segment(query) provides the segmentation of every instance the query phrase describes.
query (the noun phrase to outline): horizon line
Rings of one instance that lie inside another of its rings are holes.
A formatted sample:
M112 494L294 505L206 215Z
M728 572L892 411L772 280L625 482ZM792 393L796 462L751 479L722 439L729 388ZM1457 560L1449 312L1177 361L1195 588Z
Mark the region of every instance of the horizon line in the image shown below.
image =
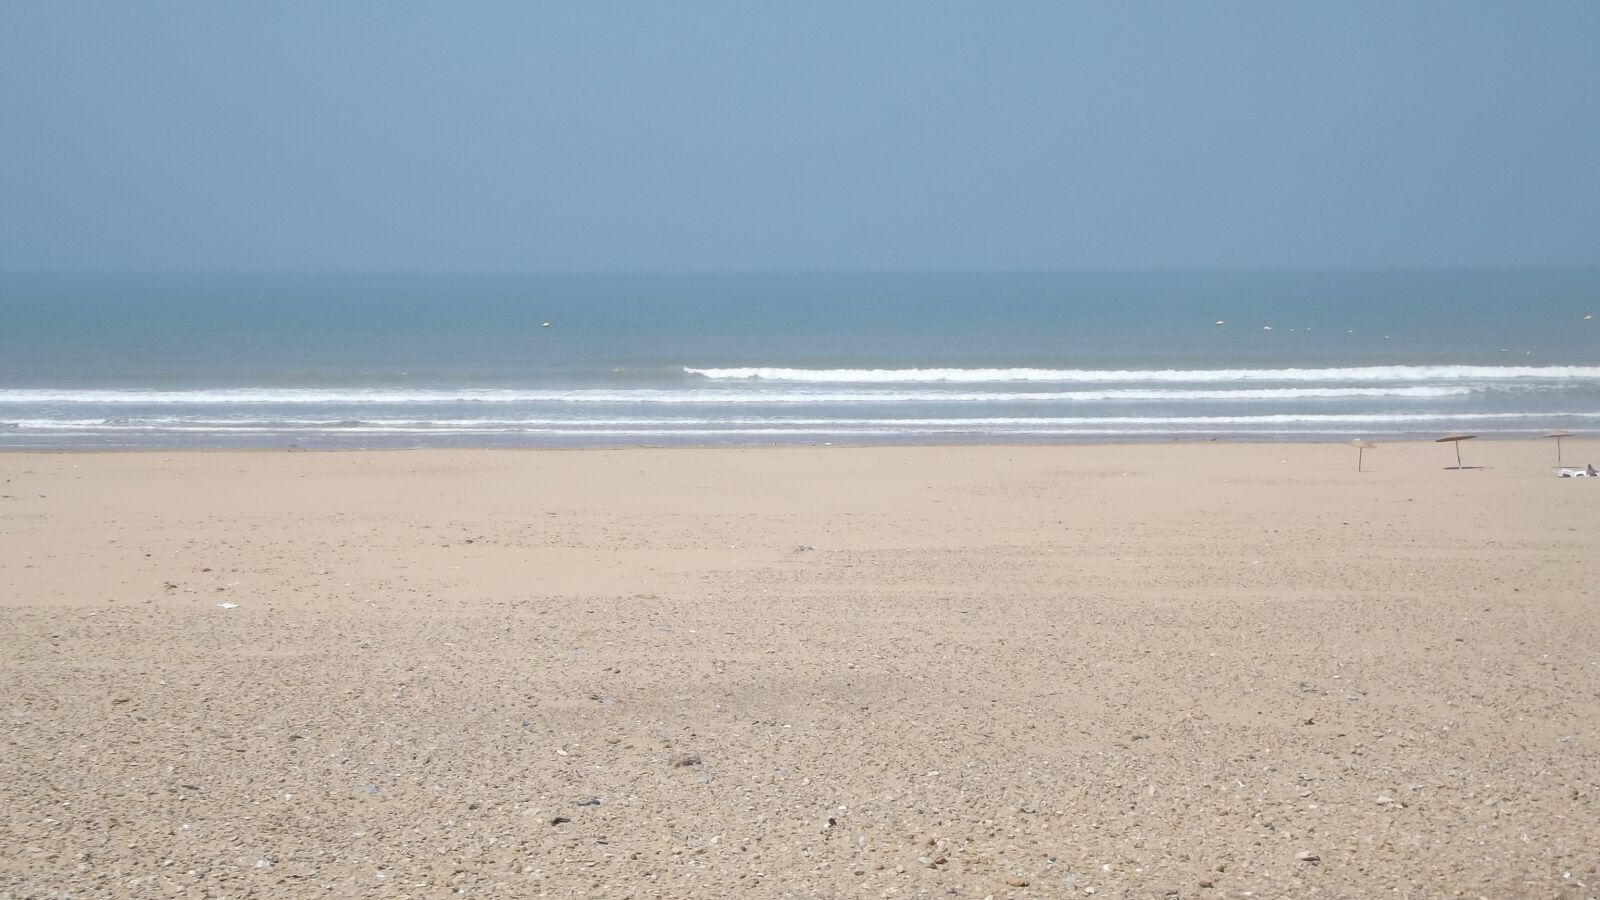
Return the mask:
M1182 266L1135 267L939 268L658 268L565 269L551 268L439 268L435 269L329 268L0 268L0 276L25 275L139 275L364 276L732 276L859 275L1057 275L1094 274L1277 274L1479 272L1490 273L1523 272L1600 272L1600 262L1580 264L1375 265L1371 266Z

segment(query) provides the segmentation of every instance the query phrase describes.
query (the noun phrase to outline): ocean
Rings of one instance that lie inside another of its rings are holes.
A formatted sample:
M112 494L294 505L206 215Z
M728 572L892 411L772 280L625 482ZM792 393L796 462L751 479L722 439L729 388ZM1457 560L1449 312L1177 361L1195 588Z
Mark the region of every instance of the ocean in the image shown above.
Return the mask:
M439 274L0 274L0 448L342 448L1237 440L1415 439L1459 431L1504 438L1600 428L1600 298L1600 270L1301 272L443 275Z

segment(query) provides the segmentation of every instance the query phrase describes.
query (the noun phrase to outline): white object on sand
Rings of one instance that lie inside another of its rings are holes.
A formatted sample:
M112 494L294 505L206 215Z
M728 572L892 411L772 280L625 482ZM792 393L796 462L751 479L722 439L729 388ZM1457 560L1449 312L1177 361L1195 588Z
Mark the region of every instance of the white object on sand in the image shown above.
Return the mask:
M238 608L238 604L233 603L229 602L223 602L218 604L218 607L224 609L231 609Z

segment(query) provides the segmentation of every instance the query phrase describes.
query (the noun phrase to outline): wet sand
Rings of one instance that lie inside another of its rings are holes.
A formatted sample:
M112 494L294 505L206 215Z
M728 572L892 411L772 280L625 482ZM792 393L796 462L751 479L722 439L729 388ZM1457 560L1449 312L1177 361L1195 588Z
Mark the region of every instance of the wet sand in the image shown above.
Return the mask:
M0 896L965 897L1600 896L1600 479L1554 479L1549 441L1471 441L1460 473L1448 445L1406 444L1367 450L1364 474L1347 446L1190 444L1130 446L0 455ZM1567 440L1567 463L1600 462L1600 441Z

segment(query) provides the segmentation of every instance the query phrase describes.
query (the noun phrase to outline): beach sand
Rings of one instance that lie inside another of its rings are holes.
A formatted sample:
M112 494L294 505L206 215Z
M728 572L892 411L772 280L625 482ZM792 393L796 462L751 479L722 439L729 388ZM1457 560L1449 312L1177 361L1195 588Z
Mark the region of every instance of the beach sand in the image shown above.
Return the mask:
M531 451L0 454L0 896L967 897L1600 896L1600 479L1554 479L1550 441L1469 442L1460 473L1448 444L1383 445L1364 457L1345 445L1172 445ZM1600 461L1600 441L1566 441L1567 462Z

